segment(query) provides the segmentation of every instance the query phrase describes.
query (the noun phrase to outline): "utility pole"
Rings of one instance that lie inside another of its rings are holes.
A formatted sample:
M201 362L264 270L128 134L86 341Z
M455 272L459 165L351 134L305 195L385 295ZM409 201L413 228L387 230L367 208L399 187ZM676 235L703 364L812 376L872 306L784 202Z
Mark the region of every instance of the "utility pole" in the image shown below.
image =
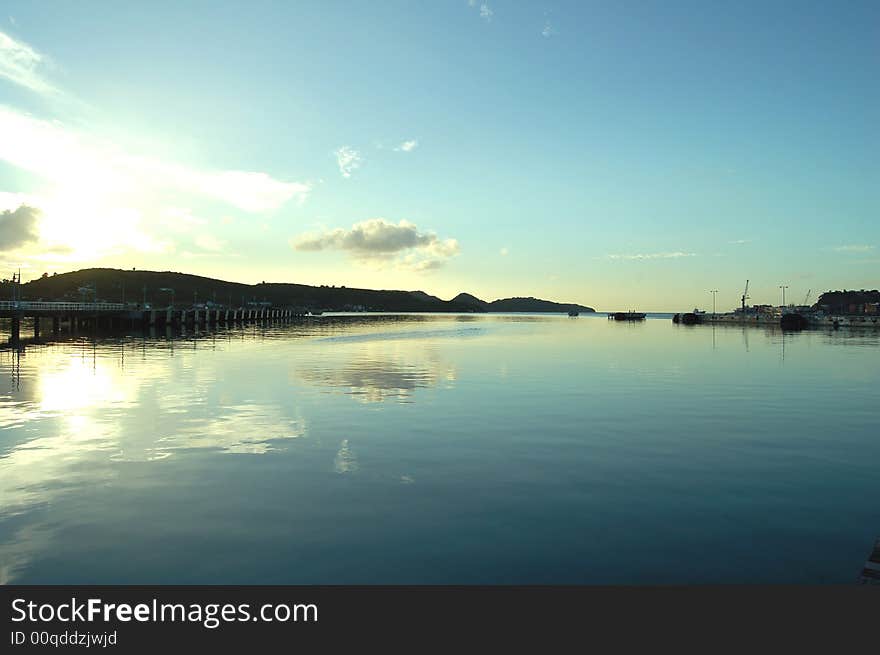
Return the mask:
M713 296L713 317L715 316L716 312L716 295L718 291L717 289L713 290L710 290L710 294L711 292Z

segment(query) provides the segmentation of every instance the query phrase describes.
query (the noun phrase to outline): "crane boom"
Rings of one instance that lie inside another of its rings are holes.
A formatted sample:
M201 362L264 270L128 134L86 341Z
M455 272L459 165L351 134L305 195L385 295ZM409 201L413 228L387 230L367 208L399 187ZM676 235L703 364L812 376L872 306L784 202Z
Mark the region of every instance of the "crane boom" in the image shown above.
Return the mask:
M746 300L749 299L748 293L749 285L749 280L747 279L745 287L743 294L741 298L741 306L743 311L745 311L746 304Z

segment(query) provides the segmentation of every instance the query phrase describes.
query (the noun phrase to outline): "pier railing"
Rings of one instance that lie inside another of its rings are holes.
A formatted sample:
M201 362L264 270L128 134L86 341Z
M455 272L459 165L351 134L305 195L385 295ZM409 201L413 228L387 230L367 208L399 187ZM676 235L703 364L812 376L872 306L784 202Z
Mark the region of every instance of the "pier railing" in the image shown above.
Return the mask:
M62 312L103 311L121 311L125 309L126 305L122 303L107 303L103 302L93 303L65 302L21 301L0 301L0 311L28 310Z

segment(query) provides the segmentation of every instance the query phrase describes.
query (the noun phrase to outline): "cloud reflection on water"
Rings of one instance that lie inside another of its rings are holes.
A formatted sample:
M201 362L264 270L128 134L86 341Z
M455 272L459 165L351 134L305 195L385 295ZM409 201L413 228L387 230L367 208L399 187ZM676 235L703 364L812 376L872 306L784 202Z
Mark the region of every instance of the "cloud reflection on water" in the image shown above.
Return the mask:
M308 383L336 389L364 403L380 403L390 399L399 402L412 402L416 390L442 386L450 389L457 380L457 368L453 363L443 360L436 351L419 347L406 347L396 344L391 346L381 343L363 342L349 347L340 358L338 352L308 368L300 366L295 369L296 377Z
M269 398L258 401L236 394L217 397L212 392L221 375L208 359L195 368L192 351L152 351L149 357L123 356L126 350L103 347L96 355L75 342L31 351L14 364L21 367L21 381L11 393L0 392L0 585L14 581L35 553L48 551L55 539L56 524L39 519L67 494L112 484L121 476L120 463L151 463L184 453L203 452L261 455L278 448L281 442L306 435L307 425L294 407L283 407Z

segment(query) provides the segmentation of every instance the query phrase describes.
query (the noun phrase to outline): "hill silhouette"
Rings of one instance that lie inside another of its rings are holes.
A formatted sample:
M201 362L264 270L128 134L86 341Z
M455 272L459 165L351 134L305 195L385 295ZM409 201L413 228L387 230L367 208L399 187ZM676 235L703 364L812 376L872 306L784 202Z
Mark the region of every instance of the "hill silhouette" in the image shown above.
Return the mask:
M562 313L574 310L586 313L594 312L594 308L572 303L561 303L529 297L516 297L496 300L489 303L467 293L459 293L452 301L475 308L479 311L492 312L557 312Z
M449 302L421 291L375 290L326 285L314 286L300 284L264 282L251 285L178 272L92 268L44 276L20 285L22 300L124 302L164 307L173 302L177 306L208 303L238 307L253 303L269 303L273 305L339 311L363 310L368 311L442 312L511 311L563 312L571 308L587 312L594 310L579 305L563 304L531 298L511 298L487 303L469 294L460 294ZM12 298L12 282L5 280L0 283L0 297Z

